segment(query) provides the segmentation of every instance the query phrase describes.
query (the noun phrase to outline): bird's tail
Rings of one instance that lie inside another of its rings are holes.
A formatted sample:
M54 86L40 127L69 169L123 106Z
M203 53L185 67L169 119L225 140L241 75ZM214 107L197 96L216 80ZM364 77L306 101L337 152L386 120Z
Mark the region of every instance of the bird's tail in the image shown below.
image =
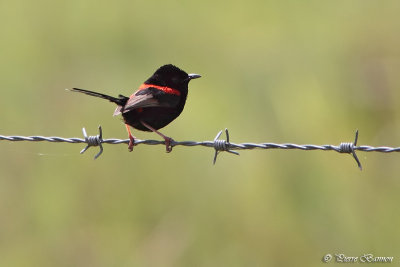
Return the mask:
M83 93L88 95L97 97L109 100L109 101L114 103L118 105L119 106L124 106L128 100L130 98L120 95L119 94L119 98L114 97L107 95L91 91L83 89L75 88L71 88L73 89L67 89L71 91Z

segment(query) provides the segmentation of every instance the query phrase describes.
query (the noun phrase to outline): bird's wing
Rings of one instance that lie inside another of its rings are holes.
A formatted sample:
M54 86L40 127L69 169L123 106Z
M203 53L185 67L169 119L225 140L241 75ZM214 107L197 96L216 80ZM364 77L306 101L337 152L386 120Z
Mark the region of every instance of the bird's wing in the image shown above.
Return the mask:
M175 107L178 103L180 97L175 95L168 94L155 88L150 88L139 90L132 94L124 107L118 106L113 115L117 115L121 113L125 113L132 110L140 108L155 107Z

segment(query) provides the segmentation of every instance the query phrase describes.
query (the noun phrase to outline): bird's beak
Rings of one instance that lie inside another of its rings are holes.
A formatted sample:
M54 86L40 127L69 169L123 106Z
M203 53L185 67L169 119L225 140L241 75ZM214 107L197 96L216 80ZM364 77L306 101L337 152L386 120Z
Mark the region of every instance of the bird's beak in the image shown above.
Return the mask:
M201 75L197 74L188 74L188 78L189 80L196 79L201 77Z

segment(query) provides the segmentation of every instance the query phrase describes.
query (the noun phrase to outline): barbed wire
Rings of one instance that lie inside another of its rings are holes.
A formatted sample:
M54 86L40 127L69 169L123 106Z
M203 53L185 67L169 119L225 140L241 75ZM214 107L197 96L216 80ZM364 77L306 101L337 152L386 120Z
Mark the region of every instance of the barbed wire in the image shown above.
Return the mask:
M354 141L352 142L341 142L338 146L332 145L322 145L304 144L302 145L290 143L276 144L278 143L243 143L237 144L229 142L229 134L228 129L225 129L226 136L226 140L219 139L223 131L221 130L216 136L213 141L171 141L171 146L187 146L191 147L196 146L212 147L215 151L213 160L213 164L215 164L219 153L225 151L236 155L240 155L236 150L267 149L283 149L287 150L292 149L305 150L307 151L312 150L335 151L341 153L351 154L355 160L361 171L362 169L362 165L355 151L388 153L395 152L400 152L400 147L390 147L384 146L376 147L364 145L362 146L357 146L358 136L358 130L356 131ZM0 140L17 142L20 141L26 141L39 142L44 141L51 142L82 143L86 143L86 147L79 153L84 153L87 149L93 146L99 146L100 149L93 159L97 159L103 152L103 144L128 144L130 140L128 139L102 139L102 129L99 125L99 134L95 136L88 136L84 127L82 130L84 138L67 138L51 136L50 137L38 136L6 136L0 135ZM145 140L135 139L134 145L165 145L165 141L153 140Z

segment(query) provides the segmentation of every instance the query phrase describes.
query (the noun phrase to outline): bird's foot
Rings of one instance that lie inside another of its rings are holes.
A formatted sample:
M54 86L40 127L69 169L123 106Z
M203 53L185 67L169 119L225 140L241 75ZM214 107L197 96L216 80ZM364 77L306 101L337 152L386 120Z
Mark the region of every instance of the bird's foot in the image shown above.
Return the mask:
M171 143L175 142L174 141L172 138L165 136L163 136L165 141L166 148L166 152L169 153L172 151L173 145Z
M135 145L135 137L131 135L129 135L129 139L130 139L128 146L129 153L130 152L132 152L133 148Z
M133 148L135 145L135 138L137 138L132 135L128 124L125 124L129 137L129 141L130 139L128 146L129 153L130 152L132 152Z

